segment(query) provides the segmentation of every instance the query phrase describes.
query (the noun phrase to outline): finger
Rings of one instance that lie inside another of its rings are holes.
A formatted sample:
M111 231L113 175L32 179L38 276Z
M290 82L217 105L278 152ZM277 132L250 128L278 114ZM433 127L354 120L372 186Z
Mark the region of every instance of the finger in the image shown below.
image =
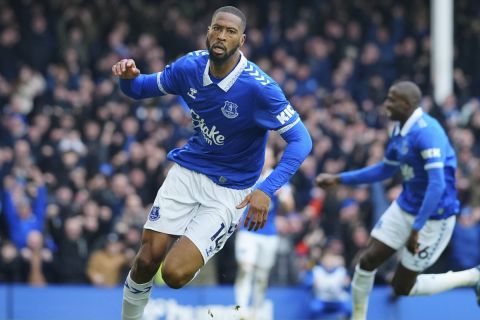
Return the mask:
M256 214L253 214L253 217L250 219L252 219L249 225L248 230L250 231L256 226L257 222Z
M247 195L241 203L236 206L237 209L241 209L243 208L249 203L250 199L250 195Z
M266 223L268 217L264 215L264 216L261 223L260 228L261 229L263 229Z
M121 67L121 69L122 73L126 71L127 67L126 67L128 60L122 60Z
M251 218L251 214L252 214L251 210L249 210L245 218L244 225L245 229L249 224L249 222Z
M120 62L118 63L117 63L116 67L117 75L120 76L122 75L121 67L122 63Z
M254 217L250 225L248 230L251 231L253 229L255 232L258 229L257 224L257 222L255 218Z

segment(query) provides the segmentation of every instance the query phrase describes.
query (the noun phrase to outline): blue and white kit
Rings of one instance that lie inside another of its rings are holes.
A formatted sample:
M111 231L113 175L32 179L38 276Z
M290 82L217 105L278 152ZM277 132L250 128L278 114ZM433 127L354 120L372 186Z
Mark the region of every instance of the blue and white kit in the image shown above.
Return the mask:
M146 75L142 74L132 80L120 80L120 87L125 94L135 99L140 99L170 94L181 96L188 105L195 132L185 145L169 152L168 158L184 168L206 176L218 186L240 191L249 190L259 178L264 162L264 154L269 130L276 130L287 143L283 156L275 170L257 187L271 197L293 175L311 150L312 144L310 137L298 114L287 100L277 83L241 54L239 61L232 71L222 79L216 79L210 73L209 51L201 50L187 54L165 68L162 72ZM162 232L192 237L193 232L168 227L165 216L167 207L156 209L155 224L163 227L144 226ZM243 210L236 210L240 213L228 214L231 218L207 223L214 224L213 229L204 232L216 232L217 229L229 236L228 231L240 218ZM192 217L208 203L201 203L198 199L192 198L181 204L187 207L197 205L197 209L189 208ZM206 252L212 252L212 248L196 244L207 259ZM184 172L177 170L186 180L195 179ZM225 203L225 207L234 208L239 203ZM218 238L215 242L213 252L219 251ZM156 206L162 203L159 199L155 199ZM213 197L211 201L223 201ZM169 194L164 190L163 195Z

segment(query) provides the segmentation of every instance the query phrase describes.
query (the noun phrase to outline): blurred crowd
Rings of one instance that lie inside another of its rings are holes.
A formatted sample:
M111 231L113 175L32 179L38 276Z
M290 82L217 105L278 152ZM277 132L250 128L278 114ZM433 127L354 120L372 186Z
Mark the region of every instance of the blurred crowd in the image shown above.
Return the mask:
M168 151L183 144L192 132L191 122L177 96L167 96L135 102L122 95L110 67L121 58L133 58L143 73L158 72L180 55L205 47L205 34L214 10L223 5L223 1L85 0L0 0L0 177L1 181L0 246L0 282L25 282L36 285L51 283L89 283L100 286L113 286L122 282L140 242L143 223L170 164L165 158ZM430 58L431 51L429 1L358 0L352 1L319 0L313 1L246 1L231 1L245 12L248 20L246 44L242 50L280 85L303 119L314 141L314 150L291 181L296 205L294 212L285 212L276 219L281 239L276 267L271 277L273 284L298 284L305 273L326 259L351 271L360 250L365 247L370 228L399 191L399 179L354 188L341 186L327 191L314 187L314 178L320 172L336 172L363 167L381 160L387 136L387 120L380 107L389 87L397 79L414 80L424 92L422 106L444 125L456 149L459 162L457 181L462 208L451 244L435 268L461 269L480 264L480 61L476 55L480 48L480 2L455 0L455 52L454 93L438 105L431 97ZM233 283L235 264L231 239L212 264L216 274L213 283ZM285 142L273 133L269 143L279 157ZM387 267L379 275L379 282L388 281L392 271Z

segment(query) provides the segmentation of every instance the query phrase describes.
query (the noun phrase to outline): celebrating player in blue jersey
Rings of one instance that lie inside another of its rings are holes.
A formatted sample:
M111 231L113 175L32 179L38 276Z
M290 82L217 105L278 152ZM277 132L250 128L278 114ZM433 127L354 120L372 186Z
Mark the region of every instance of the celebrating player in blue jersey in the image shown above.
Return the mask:
M269 275L271 270L275 263L279 239L277 233L275 222L276 213L281 210L287 212L291 212L294 208L294 200L290 185L286 184L276 192L272 200L270 207L267 221L263 229L256 231L250 231L246 228L240 229L236 236L235 243L235 255L238 266L238 270L235 285L235 294L236 302L240 307L240 314L246 319L252 319L261 318L259 314L262 308L268 284ZM265 163L258 184L267 178L273 169L275 162L274 154L272 149L267 147L265 154Z
M246 19L243 13L235 7L228 6L217 9L208 28L206 43L208 50L192 52L180 58L160 72L154 74L142 75L132 59L121 60L112 67L113 74L120 78L120 87L125 94L135 99L139 99L171 94L180 95L189 107L195 132L183 147L170 151L168 158L175 163L158 192L144 228L142 244L125 283L122 310L122 319L140 319L151 291L153 277L161 264L162 276L166 284L173 288L180 288L187 284L210 258L221 249L229 236L234 232L246 206L250 207L245 219L245 225L254 230L264 227L266 220L271 197L296 171L311 149L311 139L298 114L289 103L277 84L253 63L247 60L240 50L245 40ZM287 143L282 159L270 175L251 193L251 188L258 179L264 162L264 153L269 129L281 134Z
M412 82L404 81L393 85L389 90L387 98L384 104L390 120L396 121L382 162L363 169L337 174L320 174L317 178L317 184L323 188L340 184L355 184L370 183L383 180L393 176L399 168L403 177L403 189L397 200L393 202L372 230L369 244L361 256L352 281L353 307L352 319L359 320L366 318L369 294L373 286L376 269L397 251L401 250L401 259L391 283L397 295L429 295L462 286L476 286L478 300L480 273L478 267L467 270L442 274L419 274L436 261L449 242L455 223L455 216L459 211L459 203L456 197L455 174L457 163L455 154L446 134L437 121L425 113L418 107L421 97L420 89Z

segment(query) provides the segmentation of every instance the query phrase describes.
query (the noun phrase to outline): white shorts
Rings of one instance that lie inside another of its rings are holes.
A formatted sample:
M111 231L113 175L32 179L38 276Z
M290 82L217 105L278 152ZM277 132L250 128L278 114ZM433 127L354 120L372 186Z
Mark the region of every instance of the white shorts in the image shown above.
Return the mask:
M443 220L428 220L419 233L419 237L420 251L414 255L407 250L406 243L410 235L415 217L402 210L394 201L377 223L371 233L372 237L382 242L392 248L398 250L402 249L401 256L401 262L403 266L412 271L421 272L433 264L437 260L448 244L452 235L456 220L455 215Z
M195 244L203 256L204 264L223 247L226 241L236 229L244 209L236 209L236 205L242 202L251 189L239 190L223 187L216 184L206 176L174 164L158 192L146 222L144 228L171 235L186 236Z
M235 249L235 255L236 259L239 264L246 264L265 269L271 269L275 262L279 240L277 235L264 235L242 230L236 234Z

